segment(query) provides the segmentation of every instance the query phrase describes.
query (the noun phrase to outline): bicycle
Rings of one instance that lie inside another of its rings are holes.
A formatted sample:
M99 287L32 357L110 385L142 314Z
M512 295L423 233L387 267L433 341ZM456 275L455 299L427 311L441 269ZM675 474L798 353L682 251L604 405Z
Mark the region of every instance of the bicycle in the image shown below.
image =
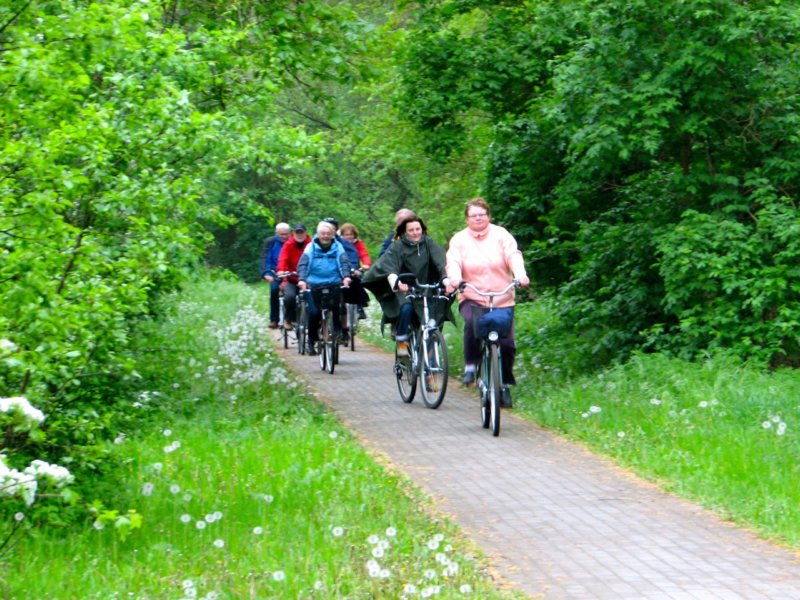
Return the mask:
M285 327L285 290L284 285L281 285L279 289L279 331L282 338L283 339L284 349L288 349L289 345L289 332L290 330ZM295 272L284 272L277 274L277 278L284 283L287 278L298 274Z
M508 332L500 332L492 323L485 333L479 337L481 360L477 366L478 370L476 377L479 389L481 402L481 421L483 428L491 428L493 436L498 436L500 429L500 418L503 381L502 379L500 338ZM489 299L489 305L486 309L484 314L494 312L493 302L495 297L502 296L520 284L517 280L513 280L503 291L491 292L484 292L468 282L462 282L459 287L459 291L468 287L478 294ZM477 327L479 318L476 322L466 326Z
M339 303L339 286L319 286L312 291L317 292L318 299L313 300L317 303L321 314L320 319L320 326L317 341L317 349L321 369L333 375L338 359L338 340L335 334L334 313L333 308L335 304ZM313 292L306 291L307 295Z
M442 293L442 284L424 284L417 282L413 274L406 273L399 275L398 280L404 282L409 281L410 289L406 296L408 301L421 303L422 317L419 324L409 335L408 356L399 356L396 348L394 368L398 388L402 401L411 404L415 395L418 381L421 381L423 401L427 408L436 409L442 404L447 389L448 375L448 358L446 341L437 319L431 317L431 303L450 302L451 298Z
M305 297L305 292L297 294L297 310L296 333L298 348L298 353L302 355L306 354L308 349L308 320L306 296Z
M348 343L344 344L350 346L351 351L355 351L355 339L358 329L359 315L358 317L359 305L354 303L343 302L342 305L343 313L345 317L346 327L349 333L349 338ZM366 269L365 267L360 269L351 271L351 278L354 279L361 276ZM359 271L361 274L357 275L355 274Z

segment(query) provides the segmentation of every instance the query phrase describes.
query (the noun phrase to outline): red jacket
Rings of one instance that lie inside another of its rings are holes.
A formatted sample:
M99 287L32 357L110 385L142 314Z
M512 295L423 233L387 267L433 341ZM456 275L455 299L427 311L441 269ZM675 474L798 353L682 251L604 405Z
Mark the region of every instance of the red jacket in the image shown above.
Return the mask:
M359 255L361 267L368 268L371 266L371 259L368 252L366 246L362 240L356 239L354 243Z
M311 236L306 236L305 241L300 244L292 237L284 243L279 256L276 269L278 273L285 272L296 272L299 261L305 248L311 241ZM296 284L298 283L298 277L294 275L287 278L286 280Z

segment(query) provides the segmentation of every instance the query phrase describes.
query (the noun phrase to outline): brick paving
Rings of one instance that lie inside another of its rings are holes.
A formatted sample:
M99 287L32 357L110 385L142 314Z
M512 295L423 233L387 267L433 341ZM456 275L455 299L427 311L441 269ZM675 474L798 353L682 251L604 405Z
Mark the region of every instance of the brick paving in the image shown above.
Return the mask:
M419 392L411 405L401 402L392 371L393 356L357 339L357 350L342 349L334 375L321 371L317 357L299 356L294 348L277 350L291 369L307 383L309 390L330 406L365 445L383 455L432 497L440 510L458 524L486 553L500 582L533 598L580 600L629 599L672 599L683 600L800 599L800 556L724 522L703 508L665 493L586 450L504 410L499 438L481 427L477 394L451 378L445 400L438 410L425 409Z

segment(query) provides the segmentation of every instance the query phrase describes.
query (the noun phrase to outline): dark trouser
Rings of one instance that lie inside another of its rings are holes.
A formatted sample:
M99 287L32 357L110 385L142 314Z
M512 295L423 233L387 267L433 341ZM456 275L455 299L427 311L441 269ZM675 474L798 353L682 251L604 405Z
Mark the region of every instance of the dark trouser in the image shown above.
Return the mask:
M459 305L459 311L464 320L464 334L463 338L464 348L464 361L466 365L476 365L481 361L480 346L480 340L476 337L474 323L484 312L483 308L472 301L466 300ZM513 367L516 352L514 324L512 325L509 335L500 339L499 345L501 349L501 367L504 384L514 384Z
M403 340L407 340L410 327L414 313L414 309L413 305L410 301L406 301L401 306L399 316L397 320L396 333L397 338L402 338Z
M274 323L278 323L280 311L279 305L280 283L277 279L270 283L270 322Z
M309 320L308 331L309 343L314 344L319 338L319 331L321 323L321 308L323 299L323 295L320 288L312 289L308 297L308 305L307 307ZM327 305L333 313L334 330L334 334L339 334L341 330L339 301L340 295L338 286L331 288L330 293L324 296L328 297Z
M292 323L296 322L297 314L297 299L298 289L297 284L287 281L284 287L284 298L285 320Z
M351 281L350 287L342 290L343 302L348 303L355 304L359 306L364 306L368 304L369 298L359 278L354 277Z

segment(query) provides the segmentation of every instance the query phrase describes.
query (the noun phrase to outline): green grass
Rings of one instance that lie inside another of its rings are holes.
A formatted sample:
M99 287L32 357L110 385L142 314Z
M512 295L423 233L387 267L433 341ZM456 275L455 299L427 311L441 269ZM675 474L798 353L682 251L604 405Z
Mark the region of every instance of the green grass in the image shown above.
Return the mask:
M140 430L120 432L113 450L119 465L113 482L97 482L105 507L81 523L61 529L43 529L25 520L13 548L0 556L0 596L14 598L399 598L405 593L437 590L436 597L508 598L513 596L496 590L481 561L479 551L402 476L377 463L323 406L309 398L277 359L266 340L266 286L250 289L236 283L207 281L172 299L164 319L141 334L149 358L140 373L149 386L136 394L130 408L140 414Z

